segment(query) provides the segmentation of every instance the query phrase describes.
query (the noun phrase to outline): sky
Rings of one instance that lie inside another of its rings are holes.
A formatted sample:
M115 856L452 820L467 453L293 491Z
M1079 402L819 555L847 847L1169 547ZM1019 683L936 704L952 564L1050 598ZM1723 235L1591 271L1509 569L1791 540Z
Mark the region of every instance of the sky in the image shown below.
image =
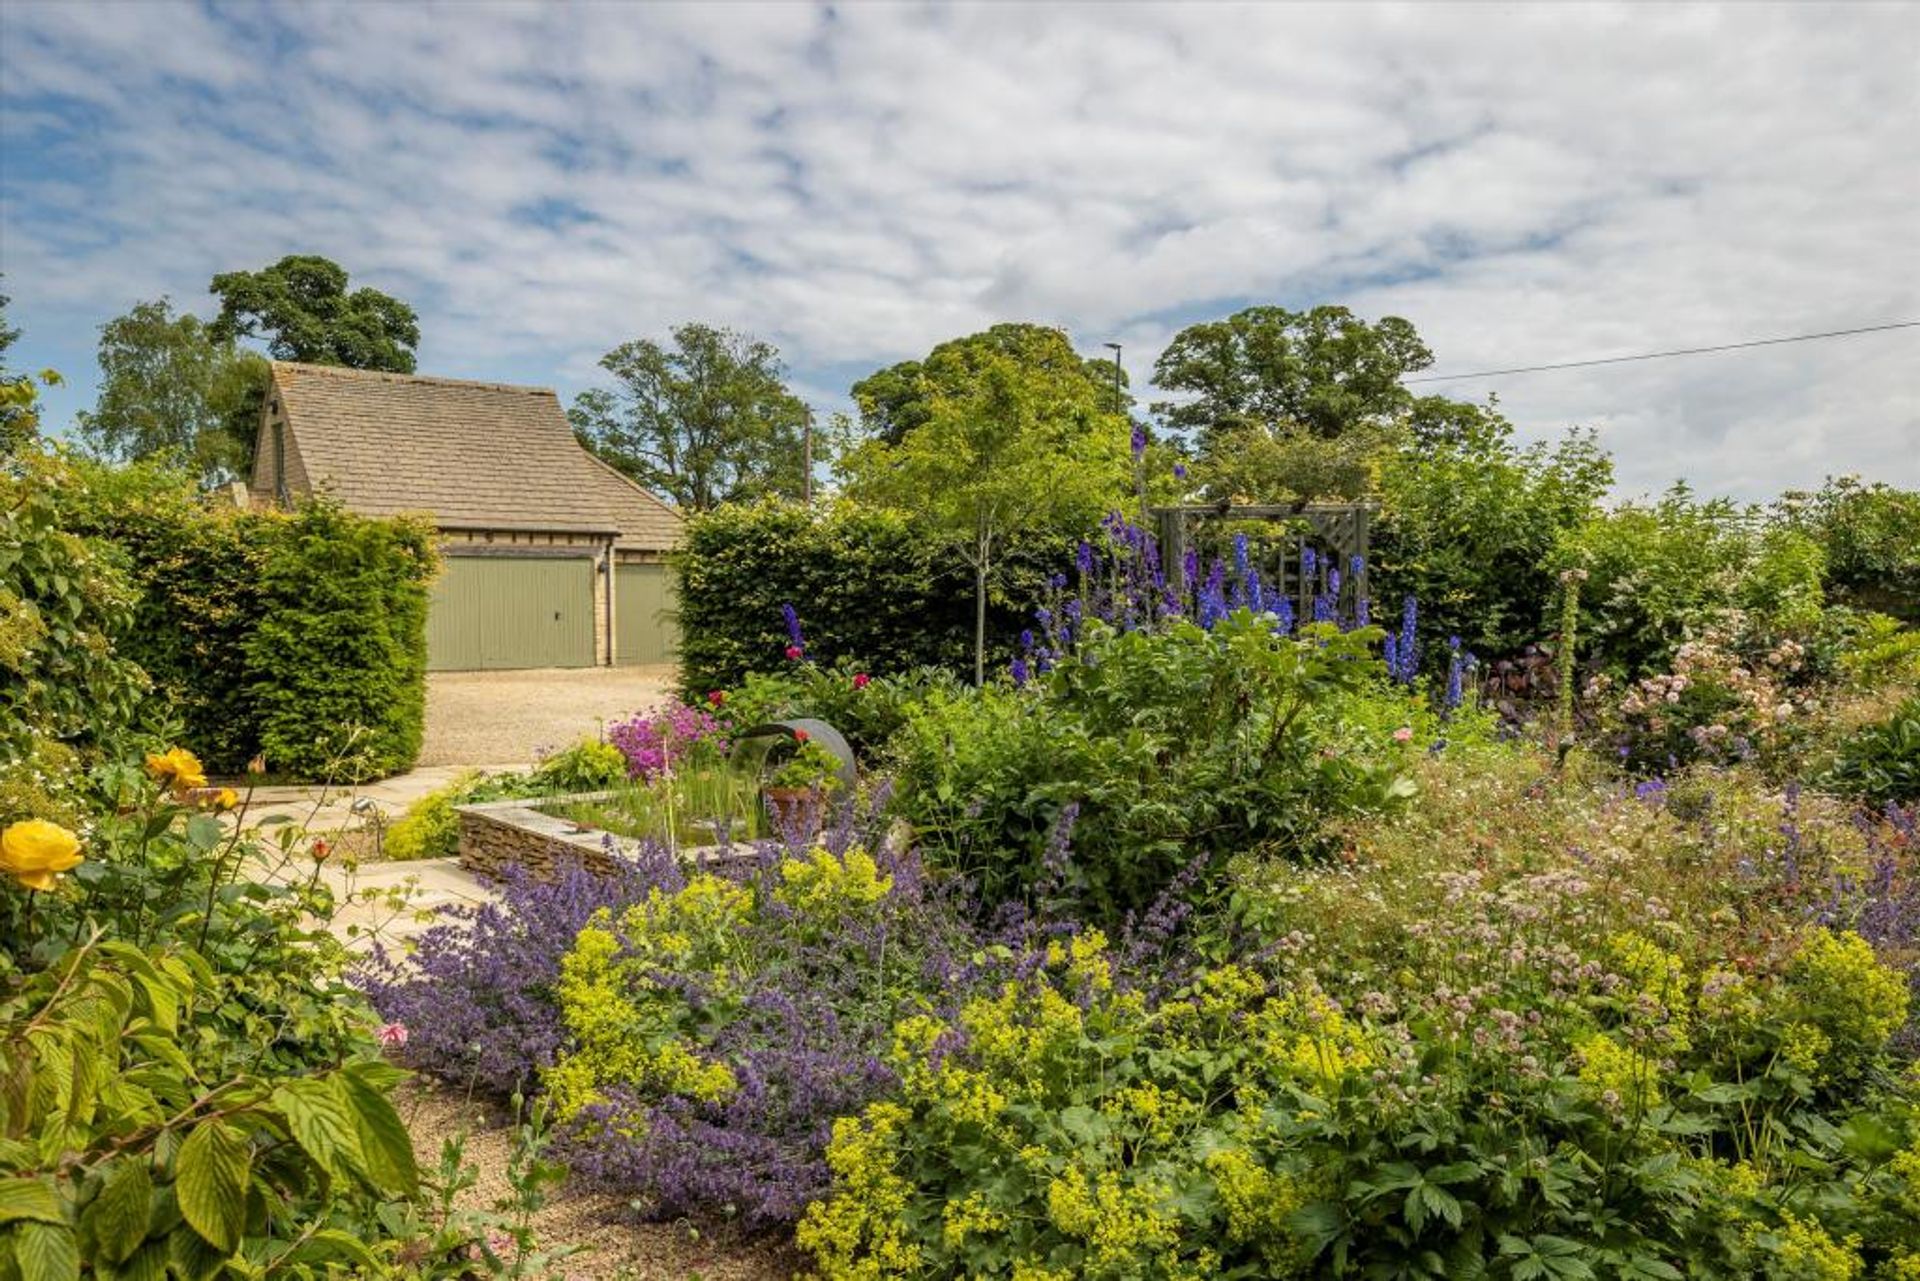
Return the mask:
M854 378L1000 320L1058 324L1090 355L1117 341L1137 391L1178 328L1253 304L1337 304L1412 320L1449 374L1920 320L1920 5L946 5L332 4L6 3L0 5L0 255L18 368L56 367L71 380L48 401L55 426L93 402L98 325L160 294L210 317L209 277L317 252L420 311L420 372L553 386L566 398L603 380L595 361L614 345L695 320L754 333L781 348L798 391L824 412L844 407ZM1581 370L1421 384L1420 391L1499 401L1527 440L1586 425L1613 451L1624 497L1688 478L1698 490L1756 500L1845 471L1920 486L1920 328L1868 336Z

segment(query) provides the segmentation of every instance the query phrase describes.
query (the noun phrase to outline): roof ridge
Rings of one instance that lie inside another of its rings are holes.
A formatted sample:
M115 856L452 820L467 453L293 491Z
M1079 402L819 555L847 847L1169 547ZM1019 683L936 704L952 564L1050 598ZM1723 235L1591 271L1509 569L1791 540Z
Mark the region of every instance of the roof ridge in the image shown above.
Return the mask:
M599 467L666 512L678 516L679 512L676 506L661 498L629 475L609 463L576 438L576 443L588 460Z
M483 380L460 379L440 376L379 370L366 370L345 366L325 365L306 362L274 360L269 362L274 371L283 369L305 373L460 387L557 396L553 388L539 385L512 384Z

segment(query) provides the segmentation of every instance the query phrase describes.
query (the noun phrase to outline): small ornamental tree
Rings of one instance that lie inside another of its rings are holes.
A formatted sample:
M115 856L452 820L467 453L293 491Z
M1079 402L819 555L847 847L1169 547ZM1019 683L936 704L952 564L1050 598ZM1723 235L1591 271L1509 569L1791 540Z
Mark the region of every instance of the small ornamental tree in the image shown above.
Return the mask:
M957 389L933 388L926 420L892 445L878 438L855 447L839 465L850 496L906 511L949 553L965 564L974 578L974 664L976 684L985 681L989 598L999 586L1003 549L1010 539L1046 530L1087 530L1129 492L1128 428L1120 416L1103 411L1098 395L1083 377L1053 377L998 354L981 357L975 378Z

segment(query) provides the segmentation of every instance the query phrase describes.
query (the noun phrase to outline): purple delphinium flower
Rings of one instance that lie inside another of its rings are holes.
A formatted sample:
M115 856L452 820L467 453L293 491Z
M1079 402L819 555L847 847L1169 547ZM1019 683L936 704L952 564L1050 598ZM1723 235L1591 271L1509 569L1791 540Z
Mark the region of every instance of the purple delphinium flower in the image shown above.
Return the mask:
M790 645L805 650L805 641L796 609L791 603L782 603L781 610Z
M1182 463L1176 462L1173 466L1173 474L1176 479L1181 480L1187 479L1188 473L1186 466Z
M1291 599L1282 597L1278 603L1276 614L1276 621L1275 630L1282 635L1291 635L1295 625L1295 609Z
M1402 683L1412 684L1418 671L1417 634L1417 602L1415 596L1409 595L1404 599L1398 649L1400 671L1396 674Z
M1143 457L1146 451L1148 443L1148 437L1146 425L1140 421L1136 420L1132 423L1131 438L1131 449L1133 457L1137 461Z
M1024 657L1015 657L1010 664L1010 672L1015 688L1022 688L1029 682L1029 665Z
M1080 575L1089 576L1094 572L1095 565L1093 548L1089 542L1082 540L1077 544L1076 553L1076 566Z

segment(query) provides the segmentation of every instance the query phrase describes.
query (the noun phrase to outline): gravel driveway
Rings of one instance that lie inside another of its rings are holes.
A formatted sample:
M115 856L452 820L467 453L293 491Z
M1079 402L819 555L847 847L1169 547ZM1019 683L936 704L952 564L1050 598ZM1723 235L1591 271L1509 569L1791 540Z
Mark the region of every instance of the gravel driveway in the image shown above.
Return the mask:
M628 667L432 673L428 674L425 740L419 766L526 766L540 750L563 747L582 736L598 734L603 724L673 697L676 669L670 665Z

